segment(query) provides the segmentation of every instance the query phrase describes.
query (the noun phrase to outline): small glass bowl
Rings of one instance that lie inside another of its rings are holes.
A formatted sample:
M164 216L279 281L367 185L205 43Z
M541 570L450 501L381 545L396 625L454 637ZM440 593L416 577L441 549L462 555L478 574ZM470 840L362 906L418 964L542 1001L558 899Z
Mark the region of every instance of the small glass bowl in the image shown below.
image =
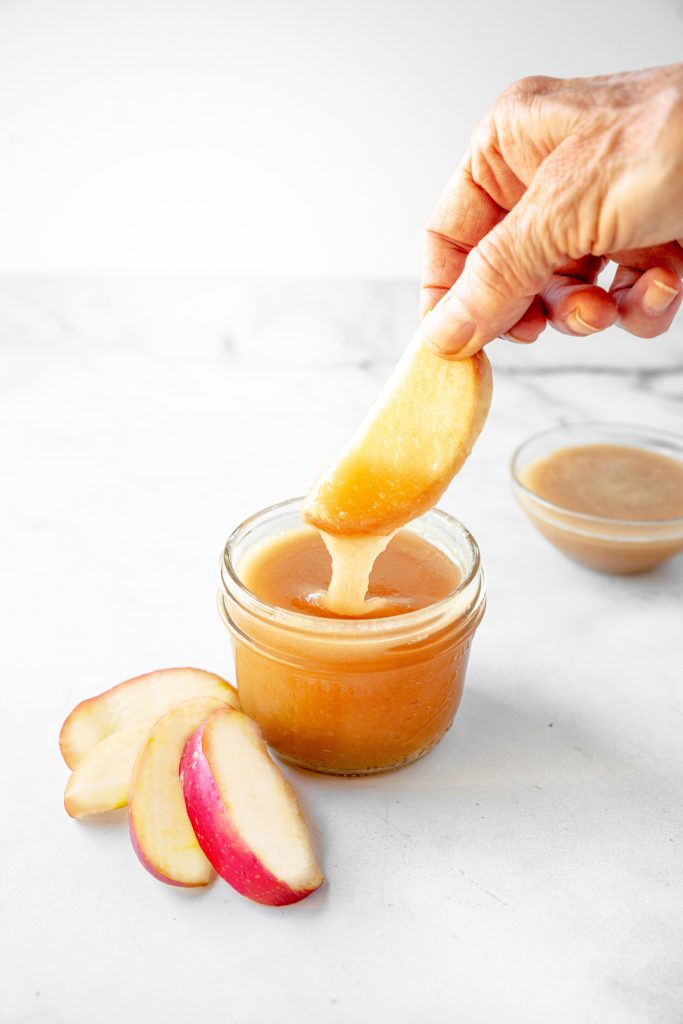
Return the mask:
M567 556L597 571L620 575L640 573L651 569L683 550L683 517L664 520L640 520L618 519L576 512L547 501L531 490L523 481L524 471L530 463L559 449L590 444L616 445L636 448L667 456L683 464L683 438L672 433L627 425L590 422L545 430L527 439L515 452L510 465L515 496L531 521L546 539Z

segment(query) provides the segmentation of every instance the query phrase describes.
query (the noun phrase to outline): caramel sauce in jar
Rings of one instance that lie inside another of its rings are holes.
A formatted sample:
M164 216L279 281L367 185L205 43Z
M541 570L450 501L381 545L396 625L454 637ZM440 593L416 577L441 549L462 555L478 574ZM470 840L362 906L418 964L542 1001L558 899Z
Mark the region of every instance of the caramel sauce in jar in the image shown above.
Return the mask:
M441 512L431 511L396 534L374 564L363 614L353 617L333 614L323 601L331 575L331 559L317 531L300 523L297 500L266 510L240 526L226 546L221 575L220 609L233 637L238 687L243 710L258 722L268 743L285 760L300 767L338 774L369 774L411 762L429 751L449 729L460 702L472 638L485 609L485 586L476 543L460 523Z

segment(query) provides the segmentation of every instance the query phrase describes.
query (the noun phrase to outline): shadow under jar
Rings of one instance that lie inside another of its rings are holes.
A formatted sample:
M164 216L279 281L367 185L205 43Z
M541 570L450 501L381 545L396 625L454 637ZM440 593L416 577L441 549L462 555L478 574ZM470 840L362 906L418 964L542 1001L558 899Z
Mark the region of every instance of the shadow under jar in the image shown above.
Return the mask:
M233 638L238 689L244 712L258 722L269 745L283 760L296 766L324 773L358 775L386 771L418 759L435 746L450 727L461 699L471 641L485 609L485 581L476 542L461 523L439 510L430 511L404 529L437 548L457 566L459 581L452 593L426 607L391 616L368 618L327 618L290 610L264 601L244 586L239 569L257 546L301 528L300 498L260 511L237 528L227 542L221 566L220 613Z

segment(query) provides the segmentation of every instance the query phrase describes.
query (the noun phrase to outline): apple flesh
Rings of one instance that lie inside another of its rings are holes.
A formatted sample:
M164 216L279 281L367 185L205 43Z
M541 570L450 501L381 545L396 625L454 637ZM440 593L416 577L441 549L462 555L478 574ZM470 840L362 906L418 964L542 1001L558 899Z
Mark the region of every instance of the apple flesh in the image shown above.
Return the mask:
M130 779L137 755L149 731L149 724L143 721L113 733L90 750L73 771L66 786L64 801L65 808L70 817L79 818L89 814L108 811L125 806L128 802Z
M139 751L150 730L150 722L143 720L109 735L89 751L73 771L66 786L64 804L68 814L76 819L94 813L101 813L125 806L128 802L131 775Z
M133 678L77 705L64 722L60 735L60 750L68 766L75 769L92 748L117 731L138 723L146 723L148 730L163 715L180 702L201 697L216 697L232 707L240 708L237 691L221 677L203 670L191 668L177 668L157 671Z
M213 874L211 865L199 845L186 810L179 774L179 766L185 745L197 728L216 710L225 707L225 703L213 697L204 697L179 704L159 719L149 732L138 754L131 777L129 803L129 825L132 844L143 866L156 878L169 884L180 886L201 886L209 883Z
M302 517L325 534L357 537L371 535L385 537L435 505L467 458L485 422L492 396L492 374L487 357L482 351L467 360L447 360L428 349L416 335L348 444L317 479L303 502Z
M186 746L180 765L180 774L187 812L200 846L218 874L243 895L258 903L276 906L294 903L306 897L323 883L323 877L316 863L307 827L293 791L269 756L259 728L253 721L237 711L222 709L215 712L196 731Z

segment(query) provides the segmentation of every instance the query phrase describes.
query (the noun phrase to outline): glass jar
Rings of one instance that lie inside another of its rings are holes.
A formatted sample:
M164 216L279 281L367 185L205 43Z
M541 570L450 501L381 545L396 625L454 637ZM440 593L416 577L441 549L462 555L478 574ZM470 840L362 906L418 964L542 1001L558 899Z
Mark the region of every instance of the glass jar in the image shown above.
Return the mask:
M325 773L359 775L385 771L418 759L435 746L450 727L461 698L471 641L485 609L485 580L476 541L460 522L438 509L430 511L404 528L438 548L458 566L462 580L451 594L427 607L391 617L364 619L328 619L274 606L249 591L240 580L240 565L246 554L268 539L302 528L299 498L270 507L243 522L227 540L220 572L219 610L233 638L237 682L243 711L258 722L269 745L283 760L296 766Z

